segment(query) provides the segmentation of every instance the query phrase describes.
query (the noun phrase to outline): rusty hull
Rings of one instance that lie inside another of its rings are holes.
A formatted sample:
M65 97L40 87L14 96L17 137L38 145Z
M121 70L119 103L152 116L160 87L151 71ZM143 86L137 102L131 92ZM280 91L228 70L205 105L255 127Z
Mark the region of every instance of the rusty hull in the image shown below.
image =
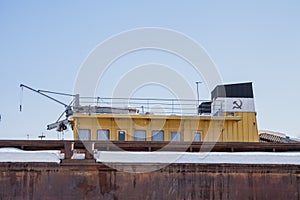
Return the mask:
M228 200L237 199L300 199L300 166L288 165L253 165L221 164L173 164L161 169L152 172L144 173L130 173L119 170L112 169L102 164L87 160L79 161L73 161L69 160L60 164L42 163L0 163L0 199L114 199L224 199ZM115 164L118 169L139 168L152 169L153 165L149 165Z

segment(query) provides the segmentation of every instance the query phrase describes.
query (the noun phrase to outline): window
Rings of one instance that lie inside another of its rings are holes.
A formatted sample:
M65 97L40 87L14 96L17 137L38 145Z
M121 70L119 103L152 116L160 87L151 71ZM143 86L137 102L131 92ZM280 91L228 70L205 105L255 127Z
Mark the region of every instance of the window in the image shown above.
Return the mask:
M103 140L101 141L105 140L109 140L110 138L110 132L107 128L107 130L97 130L97 140Z
M156 130L152 131L152 141L164 141L164 131L162 130Z
M79 129L78 134L79 141L80 140L91 140L91 130L89 129Z
M174 141L181 141L182 140L181 136L181 132L171 132L171 140Z
M194 135L194 142L201 142L201 133L199 132L195 132Z
M125 141L125 131L118 131L118 140L121 141Z
M146 131L144 130L135 130L134 133L134 141L146 141Z

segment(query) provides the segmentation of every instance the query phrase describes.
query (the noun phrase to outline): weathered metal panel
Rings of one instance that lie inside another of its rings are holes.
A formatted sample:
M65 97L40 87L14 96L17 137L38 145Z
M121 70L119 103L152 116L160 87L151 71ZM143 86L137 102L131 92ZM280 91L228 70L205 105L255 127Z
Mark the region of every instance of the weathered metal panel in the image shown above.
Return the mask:
M122 171L112 170L101 164L84 161L78 162L73 161L69 163L65 162L60 165L43 163L0 163L0 199L227 199L294 199L299 199L300 189L300 166L286 165L234 165L174 164L159 170L147 173L129 173ZM149 169L156 166L148 165L132 165L120 164L117 168L121 169L141 167Z
M253 91L252 82L248 82L250 83L240 83L236 84L220 85L216 86L212 92L211 93L211 98L212 100L218 97L230 97L249 98L253 98L254 96Z

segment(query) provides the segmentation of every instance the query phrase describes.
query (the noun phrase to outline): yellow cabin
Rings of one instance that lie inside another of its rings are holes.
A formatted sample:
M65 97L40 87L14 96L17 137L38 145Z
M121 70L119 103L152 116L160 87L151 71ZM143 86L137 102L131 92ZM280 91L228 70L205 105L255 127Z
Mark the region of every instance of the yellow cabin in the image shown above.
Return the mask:
M71 121L75 140L104 140L127 141L173 141L198 142L202 141L233 142L259 142L256 116L253 93L252 83L238 83L240 84L221 85L217 86L211 93L211 101L203 102L198 106L198 101L190 100L164 99L121 99L95 98L98 105L81 105L78 97L78 100L73 108L73 114ZM109 102L109 106L103 102L105 101ZM130 107L125 107L125 104L130 105Z

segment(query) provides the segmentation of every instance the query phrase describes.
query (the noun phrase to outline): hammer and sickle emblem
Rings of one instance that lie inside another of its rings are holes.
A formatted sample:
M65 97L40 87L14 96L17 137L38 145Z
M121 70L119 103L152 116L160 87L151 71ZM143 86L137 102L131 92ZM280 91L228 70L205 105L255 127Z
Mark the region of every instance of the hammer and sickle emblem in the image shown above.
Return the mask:
M234 104L233 109L242 109L243 102L239 99L237 100L239 101L234 101L233 104L233 106Z

